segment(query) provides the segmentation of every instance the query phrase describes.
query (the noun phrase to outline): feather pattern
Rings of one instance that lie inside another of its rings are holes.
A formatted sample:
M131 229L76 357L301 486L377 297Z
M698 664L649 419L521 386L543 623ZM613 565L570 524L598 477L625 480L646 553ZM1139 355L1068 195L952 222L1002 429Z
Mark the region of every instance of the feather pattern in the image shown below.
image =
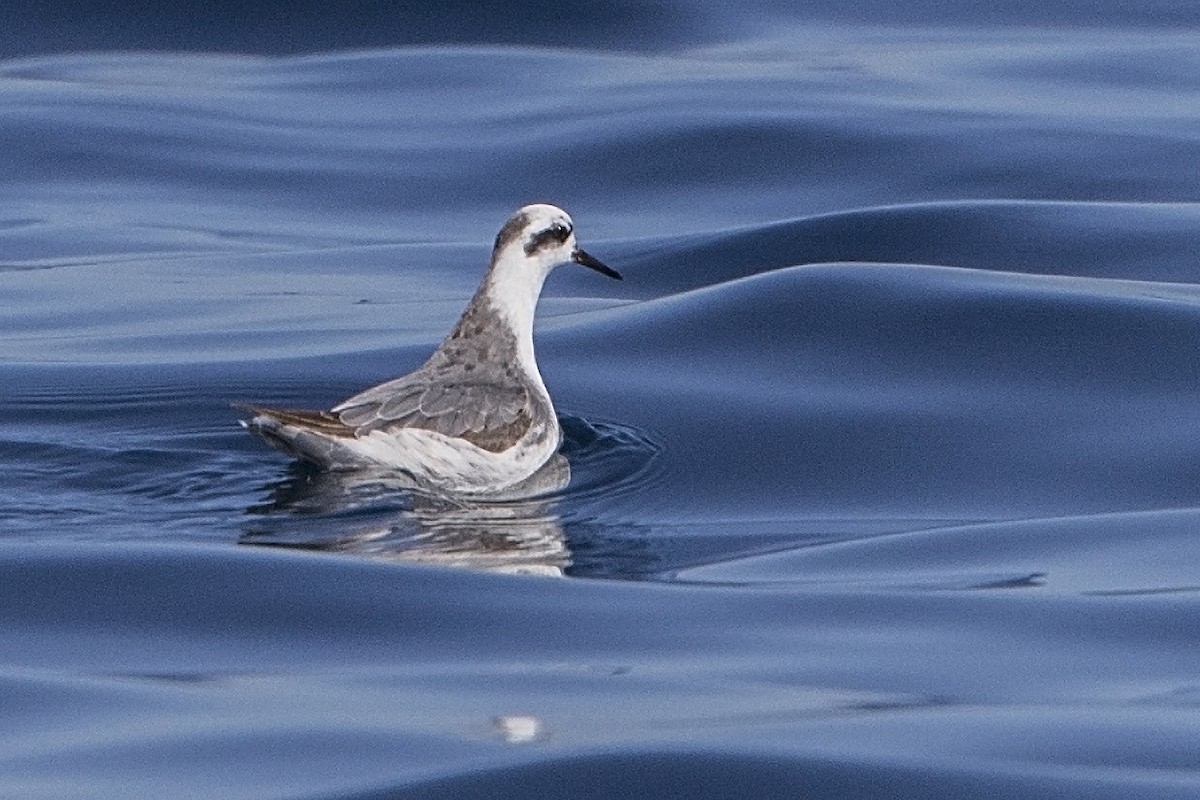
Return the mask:
M560 208L531 204L514 213L497 236L490 265L482 283L449 335L417 370L351 396L327 412L242 406L254 415L245 425L276 448L331 469L351 469L369 465L391 467L426 485L455 492L475 493L502 490L527 478L553 457L562 438L557 418L534 358L532 331L535 307L545 278L556 265L573 261L618 279L619 275L576 247L571 220Z
M515 444L531 427L538 393L518 364L515 336L491 314L473 303L453 331L423 366L415 371L351 397L334 407L331 412L359 435L398 427L426 429L450 437L462 438L495 453ZM547 397L542 406L550 407Z

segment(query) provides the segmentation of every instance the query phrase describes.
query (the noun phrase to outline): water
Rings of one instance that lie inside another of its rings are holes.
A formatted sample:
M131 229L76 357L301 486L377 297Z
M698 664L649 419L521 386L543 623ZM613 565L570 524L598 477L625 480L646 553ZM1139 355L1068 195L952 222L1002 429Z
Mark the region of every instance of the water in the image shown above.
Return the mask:
M240 11L179 33L179 10L148 10L142 27L69 17L58 27L13 7L0 70L0 293L0 642L0 797L34 798L736 797L1200 797L1200 407L1197 403L1200 223L1200 37L1195 9L1176 4L911 7L756 9L609 2L584 21L538 3L493 8L494 20L418 7L407 20L373 4L352 20L312 6L274 26ZM328 476L291 465L236 426L236 400L318 407L419 364L473 292L497 228L516 206L539 199L571 211L583 246L627 276L621 285L566 266L548 281L536 340L543 373L562 415L572 480L532 498L458 504L400 491L384 475Z

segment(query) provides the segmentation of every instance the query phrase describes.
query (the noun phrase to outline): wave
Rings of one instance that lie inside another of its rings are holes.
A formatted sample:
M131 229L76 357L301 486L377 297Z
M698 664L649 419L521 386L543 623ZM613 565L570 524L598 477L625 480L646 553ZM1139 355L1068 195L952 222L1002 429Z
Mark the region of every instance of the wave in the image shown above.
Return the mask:
M1149 791L1157 797L1186 796L1184 787L1174 788L1154 780L1130 775L1082 782L1044 773L1035 767L1014 765L998 770L969 765L919 767L858 758L791 757L778 753L738 753L727 750L624 748L614 752L596 752L479 770L361 793L321 795L322 800L402 800L406 798L506 798L578 796L578 786L594 797L716 799L738 796L781 797L811 796L814 791L829 800L875 796L884 785L889 795L897 797L954 798L986 793L995 796L1033 796L1062 798L1110 798L1116 800Z
M422 47L277 59L164 53L76 54L0 62L8 175L1 197L24 210L21 228L0 228L3 260L20 265L127 254L240 253L411 241L487 242L511 210L530 200L552 200L570 209L593 238L663 237L884 204L986 199L1161 202L1195 200L1193 170L1195 107L1185 85L1146 76L1186 74L1187 36L1164 42L1154 34L1074 31L1069 44L1016 33L979 42L977 32L912 32L802 26L785 30L783 40L739 40L721 48L695 48L657 57L592 50L502 47ZM1154 247L1153 229L1123 239ZM902 65L888 60L889 42L908 55ZM1101 80L1090 67L1098 61L1116 66ZM1084 114L1074 97L1096 98Z
M801 25L858 24L919 27L939 26L1025 29L1040 26L1062 27L1073 32L1103 25L1156 31L1194 28L1200 19L1194 8L1167 0L1155 0L1133 5L1108 1L1101 3L1067 0L1049 5L1025 1L1002 5L895 3L873 0L850 7L830 0L800 5L763 0L728 9L693 0L662 2L615 0L595 4L587 15L566 14L560 6L540 0L432 3L418 2L398 7L379 0L363 0L349 16L310 0L288 4L263 2L253 10L229 0L212 5L211 13L198 20L184 4L168 2L149 7L116 4L104 14L71 14L59 4L7 7L0 15L7 54L82 51L164 50L280 54L407 45L490 44L548 45L586 49L632 49L662 52L685 46L721 43L732 36Z
M1195 534L1198 512L1194 509L1169 510L1025 520L911 530L788 551L679 572L679 579L699 582L768 583L774 582L819 583L854 590L870 587L921 592L962 590L1029 589L1047 593L1117 597L1196 594L1200 587L1190 566L1196 560L1188 552L1200 547Z
M1181 345L1200 336L1200 298L1195 287L920 266L835 264L789 268L595 314L585 322L547 332L540 343L545 375L562 403L585 412L594 407L655 432L665 443L670 468L658 498L677 514L689 507L739 509L744 517L785 507L803 515L850 513L971 519L1189 505L1199 476L1186 455L1200 449L1189 378L1200 370L1196 349Z
M921 204L859 209L679 238L619 245L631 289L645 295L678 292L796 265L853 262L929 265L1032 274L1192 283L1197 278L1190 254L1200 248L1200 205L1189 203L1156 204L1007 201L996 200Z
M225 781L272 788L277 795L314 797L509 796L552 793L565 777L603 795L647 785L655 795L724 796L752 789L825 786L831 796L860 796L885 780L921 796L1022 795L1069 797L1185 797L1194 790L1190 738L1196 691L1187 683L1195 642L1193 596L1028 599L1010 591L848 591L835 587L654 586L593 581L553 581L393 565L250 548L16 545L0 548L0 618L6 630L6 662L0 684L21 740L5 756L25 787L91 780L144 781L144 764L171 761L175 778L153 778L160 793L186 795L219 759ZM82 712L103 734L33 736L50 725L74 731ZM929 641L945 644L931 660Z

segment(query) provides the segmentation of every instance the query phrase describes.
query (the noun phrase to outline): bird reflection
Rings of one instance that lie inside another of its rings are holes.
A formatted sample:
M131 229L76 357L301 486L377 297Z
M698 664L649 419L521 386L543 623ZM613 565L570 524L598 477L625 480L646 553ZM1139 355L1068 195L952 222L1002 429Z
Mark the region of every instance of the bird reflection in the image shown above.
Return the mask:
M561 576L571 562L561 520L553 508L554 493L564 488L571 478L567 459L558 454L536 473L502 495L490 495L485 499L433 496L395 472L323 472L297 465L287 479L270 486L270 501L247 510L259 520L246 528L238 541L242 544L342 552L395 561L452 566L499 572Z

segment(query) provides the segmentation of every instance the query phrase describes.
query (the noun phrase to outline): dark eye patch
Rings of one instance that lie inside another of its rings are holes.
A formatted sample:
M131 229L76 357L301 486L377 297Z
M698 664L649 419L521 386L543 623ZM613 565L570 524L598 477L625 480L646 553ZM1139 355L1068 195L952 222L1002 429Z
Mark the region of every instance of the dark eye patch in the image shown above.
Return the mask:
M549 228L534 235L524 248L527 255L531 255L537 251L553 244L561 244L567 240L571 233L571 228L561 223L555 223Z

